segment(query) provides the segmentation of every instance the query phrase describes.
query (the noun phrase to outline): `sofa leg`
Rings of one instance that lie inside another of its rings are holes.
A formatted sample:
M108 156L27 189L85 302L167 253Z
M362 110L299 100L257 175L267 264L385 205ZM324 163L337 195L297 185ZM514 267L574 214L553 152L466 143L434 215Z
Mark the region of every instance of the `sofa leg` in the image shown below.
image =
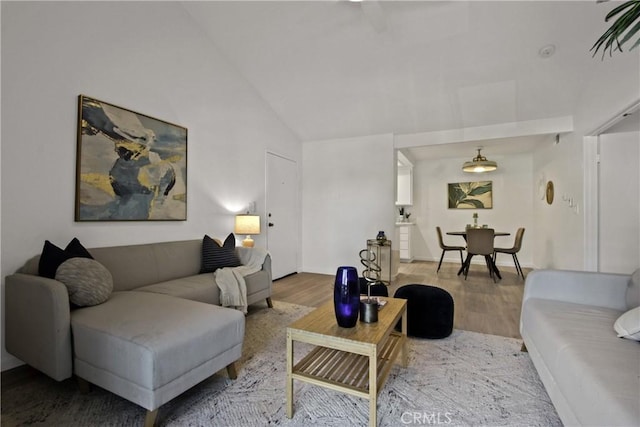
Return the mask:
M528 352L528 350L524 342L523 341L521 348L521 352Z
M145 415L144 427L151 427L155 426L155 424L157 417L158 413L158 409L156 409L152 411L147 411L146 416Z
M235 365L235 362L233 362L226 366L226 368L227 372L230 379L236 379L237 377L237 373Z
M273 303L271 299L271 297L267 297L266 300L268 307L269 308L273 308Z
M89 382L82 378L76 376L78 387L81 393L85 394L90 392L91 388L91 384Z

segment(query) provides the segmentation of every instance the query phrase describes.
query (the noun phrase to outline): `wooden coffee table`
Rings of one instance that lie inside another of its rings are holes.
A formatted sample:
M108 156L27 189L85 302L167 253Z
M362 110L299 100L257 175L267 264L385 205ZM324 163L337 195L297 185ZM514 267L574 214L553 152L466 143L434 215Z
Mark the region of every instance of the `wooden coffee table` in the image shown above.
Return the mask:
M333 301L328 302L307 315L291 324L287 329L287 417L293 418L293 379L298 380L369 399L369 426L377 426L377 393L382 387L398 354L402 352L402 365L406 367L408 362L406 331L406 299L381 298L387 300L387 304L379 311L378 322L368 324L359 321L354 328L343 328L338 326L335 318ZM294 366L294 341L313 344L317 346ZM402 318L402 332L398 333L393 328Z

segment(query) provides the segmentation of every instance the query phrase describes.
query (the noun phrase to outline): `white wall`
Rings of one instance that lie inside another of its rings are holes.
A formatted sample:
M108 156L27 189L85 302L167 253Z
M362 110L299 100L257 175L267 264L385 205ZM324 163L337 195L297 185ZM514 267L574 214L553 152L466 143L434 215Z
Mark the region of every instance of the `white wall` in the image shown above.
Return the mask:
M599 143L599 211L598 215L599 223L599 242L598 271L625 274L632 274L640 265L640 132L627 132L601 135Z
M416 224L412 231L412 247L415 258L419 260L439 260L442 252L439 246L435 228L440 225L445 243L452 245L465 245L462 237L445 235L446 231L460 231L473 222L472 214L478 212L478 224L486 224L498 231L510 232L510 236L496 237L495 246L508 247L512 246L517 228L522 227L526 229L521 251L517 257L523 266L531 266L532 260L534 231L532 208L534 190L532 180L532 169L533 161L530 153L490 158L498 163L498 169L494 172L482 174L469 174L462 171L461 166L469 158L455 158L439 160L420 161L414 165L414 204L408 210ZM493 191L493 209L448 209L447 183L477 181L492 181ZM460 263L459 254L455 252L446 252L444 261ZM498 264L513 266L511 257L499 256L497 260ZM473 262L484 263L480 258Z
M205 233L222 238L233 230L233 213L256 200L259 213L264 214L265 151L269 149L300 162L301 148L298 140L252 88L228 64L179 4L162 2L2 2L2 140L1 273L3 294L5 276L15 271L28 258L40 252L45 238L63 247L75 235L88 247L201 238ZM80 93L188 127L188 202L187 221L175 222L74 223L74 213L77 97ZM3 332L2 370L14 366L18 361L5 353ZM264 235L254 237L258 245L265 243Z
M375 238L378 231L384 230L389 239L393 239L395 214L395 173L393 141L392 135L379 135L367 137L309 142L303 144L303 175L302 183L304 190L302 197L302 271L326 274L335 274L337 267L345 265L357 267L359 272L363 271L358 256L360 250L366 248L366 240Z
M592 65L580 78L588 79L585 91L577 104L574 116L574 132L561 135L559 144L550 143L535 152L533 167L534 180L543 177L554 181L556 196L564 194L573 197L577 204L578 210L571 209L558 198L551 206L541 203L534 203L534 223L536 227L536 234L534 244L534 265L538 268L572 269L581 270L585 268L584 209L584 167L583 162L584 138L625 108L638 99L640 92L640 53L637 49L631 52L616 53L611 57L606 56L603 61L598 54L593 60Z

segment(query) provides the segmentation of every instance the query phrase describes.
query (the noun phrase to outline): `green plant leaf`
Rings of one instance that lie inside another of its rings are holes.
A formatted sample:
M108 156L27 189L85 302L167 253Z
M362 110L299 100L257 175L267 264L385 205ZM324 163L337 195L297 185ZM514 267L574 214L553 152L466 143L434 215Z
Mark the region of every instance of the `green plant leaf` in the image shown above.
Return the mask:
M461 200L463 200L466 196L466 194L462 190L459 185L454 185L449 187L449 195L448 193L449 201L449 208L453 208L457 207Z
M607 50L611 57L614 50L622 51L622 46L627 42L636 34L639 29L640 22L640 0L629 0L613 9L606 15L605 22L609 22L610 19L621 13L622 13L593 45L590 50L593 51L593 57L602 48L603 52L602 54L603 60ZM637 40L631 49L637 46ZM625 33L631 26L631 28L625 35Z
M595 55L602 46L602 45L606 43L606 45L603 51L603 59L607 48L609 45L612 35L614 32L613 28L609 28L597 41L592 47L590 50L594 50L593 56L596 56Z
M608 22L611 18L619 13L623 10L629 7L634 6L635 3L639 3L635 0L631 0L618 6L613 9L607 14L605 18L605 22Z
M487 185L480 186L473 189L469 194L471 196L476 196L480 195L485 194L491 191L491 187L490 184L485 184Z
M624 37L620 42L620 44L624 44L640 30L640 21L639 21L628 31Z

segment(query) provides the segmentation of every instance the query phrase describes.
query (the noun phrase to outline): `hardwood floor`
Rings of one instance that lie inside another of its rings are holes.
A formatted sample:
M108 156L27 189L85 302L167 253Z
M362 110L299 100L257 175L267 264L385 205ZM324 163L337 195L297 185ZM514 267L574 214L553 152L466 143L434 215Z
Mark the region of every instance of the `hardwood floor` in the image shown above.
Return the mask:
M457 274L460 264L443 263L440 272L436 274L437 262L420 262L400 263L398 275L389 287L389 295L393 296L396 289L405 284L415 283L433 285L447 290L454 298L454 328L515 338L519 338L519 322L524 282L516 273L515 267L499 267L503 278L496 283L490 278L484 265L471 264L467 280ZM274 281L272 299L302 305L316 307L332 299L334 276L310 273L300 273ZM531 270L523 269L525 275Z

